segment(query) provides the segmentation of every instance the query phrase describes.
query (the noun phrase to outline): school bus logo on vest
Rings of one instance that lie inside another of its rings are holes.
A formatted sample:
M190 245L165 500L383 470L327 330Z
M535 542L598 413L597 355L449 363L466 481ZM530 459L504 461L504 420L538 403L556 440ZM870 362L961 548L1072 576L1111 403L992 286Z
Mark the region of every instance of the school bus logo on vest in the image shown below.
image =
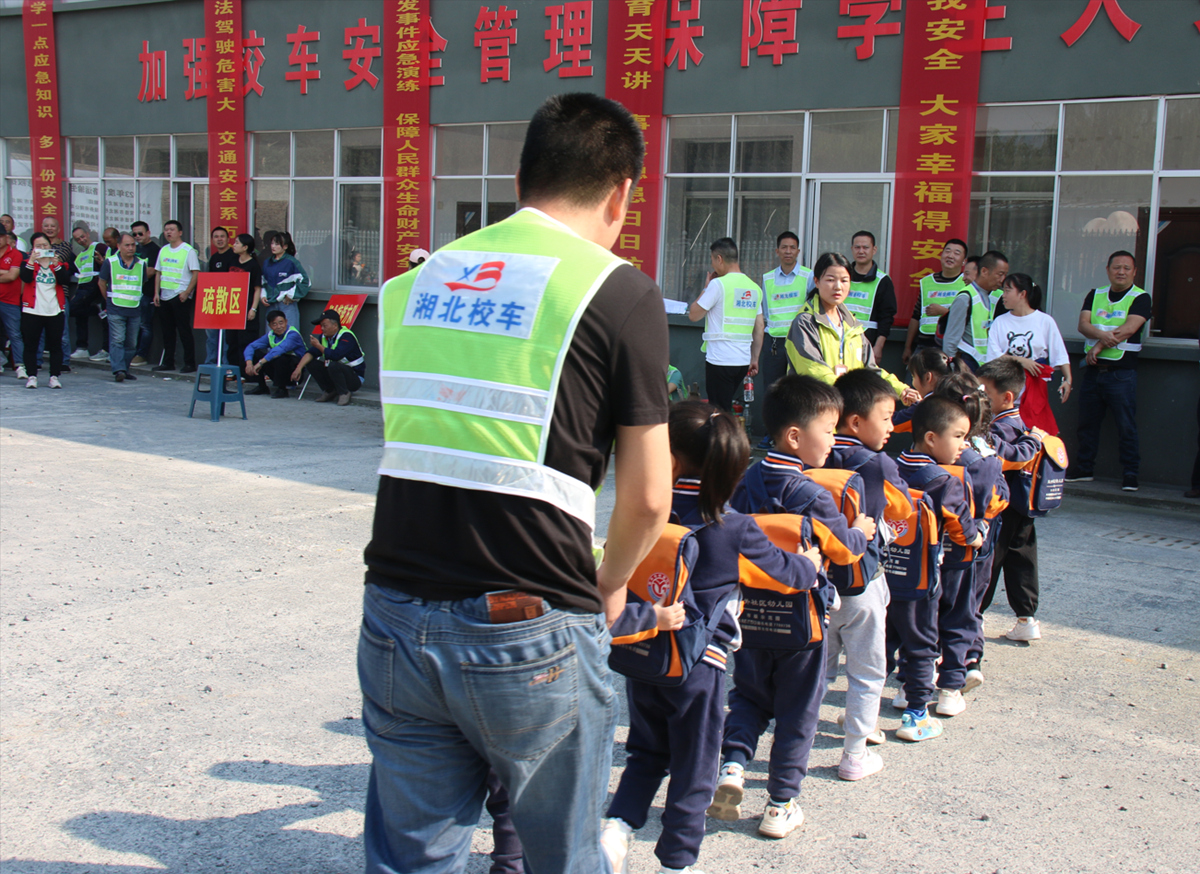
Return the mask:
M563 675L563 668L559 666L553 666L533 676L527 686L533 686L541 684L549 684L558 680Z
M655 600L663 600L669 592L670 588L670 579L665 573L657 572L650 576L647 582L647 589Z
M463 274L458 280L444 283L447 289L453 292L460 291L470 291L483 293L491 291L498 285L506 264L502 261L491 261L464 268Z

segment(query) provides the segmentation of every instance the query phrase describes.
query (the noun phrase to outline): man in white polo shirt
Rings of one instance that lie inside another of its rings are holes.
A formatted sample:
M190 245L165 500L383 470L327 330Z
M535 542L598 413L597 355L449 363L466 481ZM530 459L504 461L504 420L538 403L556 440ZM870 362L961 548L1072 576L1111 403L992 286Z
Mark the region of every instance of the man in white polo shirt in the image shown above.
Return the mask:
M182 239L182 225L176 219L165 222L163 232L168 245L159 250L156 263L154 305L158 307L163 329L164 358L161 365L154 367L154 371L170 371L175 369L175 333L183 345L184 365L179 372L190 373L197 371L190 301L195 288L200 267L196 250Z

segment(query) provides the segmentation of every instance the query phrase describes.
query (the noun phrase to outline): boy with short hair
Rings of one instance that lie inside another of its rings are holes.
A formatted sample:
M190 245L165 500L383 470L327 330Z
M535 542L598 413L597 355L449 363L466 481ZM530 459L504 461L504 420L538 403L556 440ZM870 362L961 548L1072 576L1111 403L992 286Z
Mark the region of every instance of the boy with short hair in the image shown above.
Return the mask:
M783 838L804 821L797 800L813 742L825 687L825 640L818 647L802 651L758 649L745 645L738 651L723 740L721 774L709 815L729 821L738 819L743 792L743 769L755 755L759 738L772 718L776 721L767 787L770 798L758 831L767 837ZM812 377L790 374L768 388L763 410L764 423L776 447L748 470L729 503L737 512L789 512L808 516L823 558L843 566L860 560L875 532L875 521L863 513L849 526L828 492L803 472L805 467L822 467L834 443L834 430L842 408L841 396L832 386ZM823 594L826 605L834 599L827 582Z
M1000 515L1001 529L996 541L989 585L980 605L981 613L991 605L1002 570L1009 605L1017 617L1016 625L1004 636L1011 640L1027 642L1041 638L1040 626L1036 618L1039 594L1037 547L1034 519L1021 512L1020 508L1010 504ZM1013 356L1002 356L984 364L977 374L991 402L994 413L991 432L997 455L1002 459L1007 476L1035 457L1040 450L1045 432L1038 428L1028 429L1020 415L1018 401L1025 384L1025 370Z
M881 451L893 430L892 416L898 399L894 390L877 372L864 368L844 373L834 384L844 401L834 446L825 467L855 471L864 479L863 512L876 521L876 531L861 560L850 566L831 566L828 573L840 596L840 605L831 613L826 635L826 686L832 685L837 677L839 650L845 647L847 683L844 720L845 736L838 774L842 780L858 780L882 770L882 757L866 748L868 743L881 744L885 739L877 726L881 696L886 678L885 631L889 596L882 559L892 529L886 522L907 520L913 510L908 490L892 458Z
M940 533L955 546L978 548L983 542L972 516L966 487L962 481L941 466L955 464L965 444L971 423L961 407L948 399L932 396L922 400L913 416L913 447L900 455L898 466L900 475L912 489L922 491L932 502ZM904 710L897 739L916 742L935 738L943 732L940 722L926 711L934 693L933 680L934 664L939 652L938 621L938 598L907 601L893 600L888 611L888 624L900 641L901 661L904 672ZM960 585L959 581L951 579L949 585Z

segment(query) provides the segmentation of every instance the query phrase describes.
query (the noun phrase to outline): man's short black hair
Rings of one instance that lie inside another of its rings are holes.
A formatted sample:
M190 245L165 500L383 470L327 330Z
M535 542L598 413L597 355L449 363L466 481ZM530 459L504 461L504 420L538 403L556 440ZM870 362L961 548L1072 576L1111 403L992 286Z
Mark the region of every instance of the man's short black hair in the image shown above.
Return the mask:
M854 240L860 237L869 237L872 246L876 246L876 240L875 236L871 231L865 230L859 230L852 235L851 241L852 245Z
M164 230L168 226L173 225L177 227L182 235L183 229L181 222L175 219L169 219L163 224Z
M796 233L788 230L782 232L777 236L776 247L780 247L785 239L792 239L799 247L799 239Z
M219 231L224 232L228 237L229 233L228 229L223 226L215 226L210 232L210 239L213 234Z
M266 319L268 326L277 318L284 318L286 321L286 314L280 310L276 309L272 309L266 315Z
M966 243L966 242L958 238L951 238L944 243L943 250L947 247L953 244L961 247L965 255L969 253L969 248Z
M870 414L877 402L883 399L897 400L897 395L891 385L875 370L864 367L848 371L837 379L834 385L843 398L840 424L844 424L850 416L855 415L865 418Z
M148 234L150 230L148 223L139 219L138 221L134 221L131 225L131 230L140 227L144 227Z
M1003 253L997 250L989 250L980 257L978 264L979 270L987 270L990 272L995 270L999 263L1009 264L1007 256Z
M521 201L530 203L561 200L576 206L586 207L595 206L628 178L636 185L641 176L645 150L641 129L627 109L614 101L590 93L571 93L552 96L541 105L530 121L520 158L519 185Z
M967 258L965 263L970 264L974 264L978 266L982 256L976 255L972 255Z
M710 252L721 257L723 261L733 263L738 262L739 258L738 248L734 240L729 237L723 237L710 244Z
M1126 257L1133 261L1136 268L1137 260L1133 254L1126 250L1117 250L1110 255L1106 263L1106 268L1111 266L1113 260L1119 257Z
M918 404L912 418L912 433L914 441L922 441L926 433L932 432L941 436L961 419L970 420L962 406L946 398L931 395Z
M1004 355L990 361L981 366L976 374L977 379L990 381L999 392L1011 392L1014 398L1018 398L1026 383L1026 371L1015 357Z
M788 428L794 426L804 428L820 415L830 411L841 413L843 406L842 397L835 387L813 377L796 374L787 374L768 388L763 408L763 421L769 435L777 439Z

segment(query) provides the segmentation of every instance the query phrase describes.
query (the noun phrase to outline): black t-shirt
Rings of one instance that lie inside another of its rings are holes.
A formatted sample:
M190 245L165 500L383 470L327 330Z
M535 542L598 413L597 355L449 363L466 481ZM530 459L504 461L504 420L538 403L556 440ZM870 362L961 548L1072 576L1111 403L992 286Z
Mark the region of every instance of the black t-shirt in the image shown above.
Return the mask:
M1149 293L1143 293L1136 297L1126 316L1139 316L1147 320L1126 342L1138 344L1142 343L1145 331L1152 314L1152 303ZM1133 367L1137 364L1138 351L1124 351L1121 358L1114 360L1101 358L1100 362L1110 367ZM1085 299L1081 311L1092 311L1096 289L1091 289ZM1102 305L1106 302L1111 304L1120 300L1128 292L1122 292L1114 295L1111 289L1102 301Z
M365 551L366 582L399 589L413 596L433 600L460 600L499 590L514 589L544 597L555 606L599 612L602 607L596 583L590 533L583 522L548 503L534 499L381 476L372 537ZM661 293L650 278L631 266L621 266L612 272L583 314L566 356L547 442L546 465L598 488L603 482L617 426L643 426L667 422L666 376L669 344Z
M262 266L253 256L247 262L240 262L236 256L226 269L230 272L244 272L250 275L249 289L251 298L250 307L257 307L259 298L255 290L261 288L262 280Z
M223 253L214 251L209 259L208 264L207 271L212 272L228 272L233 264L237 261L239 256L230 248Z

